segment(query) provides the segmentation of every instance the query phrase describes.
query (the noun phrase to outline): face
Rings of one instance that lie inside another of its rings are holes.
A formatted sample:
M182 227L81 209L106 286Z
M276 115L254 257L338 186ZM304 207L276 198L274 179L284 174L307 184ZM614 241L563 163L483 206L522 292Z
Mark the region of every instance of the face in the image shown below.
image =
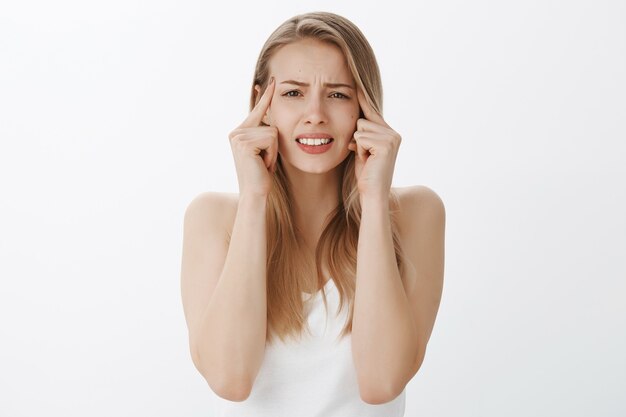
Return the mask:
M306 39L281 47L270 60L270 75L275 77L276 85L270 106L263 121L267 124L276 127L278 131L279 151L283 164L287 164L286 169L294 168L308 173L324 173L338 166L350 153L348 146L355 131L360 109L357 97L356 85L341 51L337 46L310 39ZM330 135L333 139L327 150L322 153L307 153L296 140L297 136L312 133L321 133ZM327 84L346 84L347 86L332 86ZM261 89L256 85L257 92Z

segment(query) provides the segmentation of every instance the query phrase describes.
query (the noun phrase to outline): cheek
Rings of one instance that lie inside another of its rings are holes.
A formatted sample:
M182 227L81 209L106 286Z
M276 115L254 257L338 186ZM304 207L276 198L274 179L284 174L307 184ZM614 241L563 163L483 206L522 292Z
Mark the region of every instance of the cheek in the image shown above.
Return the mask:
M351 128L353 131L357 130L357 123L360 116L358 113L352 113L350 117L350 122Z
M276 125L276 126L278 130L278 138L277 136L278 142L278 152L282 152L287 145L292 141L292 130L289 128L284 128L279 125Z
M269 110L278 124L281 121L286 122L294 118L297 113L297 108L281 102L271 103Z

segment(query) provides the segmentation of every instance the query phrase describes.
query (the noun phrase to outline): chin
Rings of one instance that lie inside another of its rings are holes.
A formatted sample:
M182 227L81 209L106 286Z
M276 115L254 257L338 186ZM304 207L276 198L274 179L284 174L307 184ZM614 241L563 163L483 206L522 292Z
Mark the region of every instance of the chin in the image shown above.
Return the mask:
M334 163L331 161L312 163L309 161L306 163L302 163L290 164L291 168L295 169L299 171L311 174L324 174L334 170L344 161L337 161Z
M311 174L323 174L328 172L332 170L334 168L332 167L318 165L316 166L312 166L294 167L297 169L303 172L305 172Z

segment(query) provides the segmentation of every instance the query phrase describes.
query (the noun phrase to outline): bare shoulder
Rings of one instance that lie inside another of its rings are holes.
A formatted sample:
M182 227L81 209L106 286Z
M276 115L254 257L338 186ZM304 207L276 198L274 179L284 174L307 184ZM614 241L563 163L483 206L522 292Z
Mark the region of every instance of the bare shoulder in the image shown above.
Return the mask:
M442 200L436 192L430 188L422 185L416 185L395 190L398 196L399 212L398 218L400 239L406 256L406 268L404 268L402 278L413 316L419 335L418 355L412 366L411 379L420 368L425 356L426 347L431 335L441 300L443 287L445 256L445 208Z
M446 215L444 203L437 193L430 188L422 185L418 185L395 189L399 205L397 218L398 234L408 257L409 270L413 267L417 268L417 274L421 274L430 276L438 282L443 278L442 273L438 272L443 266L443 255L445 243L445 231ZM409 271L405 279L409 282L415 282L419 277Z
M414 186L395 188L393 190L398 197L399 203L399 221L402 230L410 229L409 225L415 225L415 222L424 223L430 223L434 221L440 223L445 221L445 206L440 196L432 189L423 185L414 185Z
M207 191L199 194L188 204L185 214L185 223L192 223L194 228L202 229L208 227L223 226L225 231L230 233L236 213L238 201L238 194L222 192Z
M238 194L234 193L219 192L213 191L207 191L199 194L193 198L187 207L187 211L200 209L200 210L208 208L216 208L225 209L229 206L236 205L238 200Z
M229 238L232 229L233 207L236 208L237 200L233 194L217 192L203 192L195 197L187 206L184 217L183 245L181 267L181 288L184 311L191 337L195 337L194 329L216 285L222 270L228 250Z

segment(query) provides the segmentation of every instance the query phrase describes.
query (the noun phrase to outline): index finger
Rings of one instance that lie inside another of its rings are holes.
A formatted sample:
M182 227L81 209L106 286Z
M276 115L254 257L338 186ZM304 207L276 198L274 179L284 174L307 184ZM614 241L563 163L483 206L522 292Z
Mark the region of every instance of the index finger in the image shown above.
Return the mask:
M263 117L267 111L271 102L274 90L275 81L273 76L268 85L262 95L260 99L255 106L248 116L240 126L241 127L258 127L261 123Z
M358 88L357 97L362 110L364 115L366 119L375 123L380 124L384 126L389 127L387 123L386 123L381 115L368 103L366 98L361 88Z

